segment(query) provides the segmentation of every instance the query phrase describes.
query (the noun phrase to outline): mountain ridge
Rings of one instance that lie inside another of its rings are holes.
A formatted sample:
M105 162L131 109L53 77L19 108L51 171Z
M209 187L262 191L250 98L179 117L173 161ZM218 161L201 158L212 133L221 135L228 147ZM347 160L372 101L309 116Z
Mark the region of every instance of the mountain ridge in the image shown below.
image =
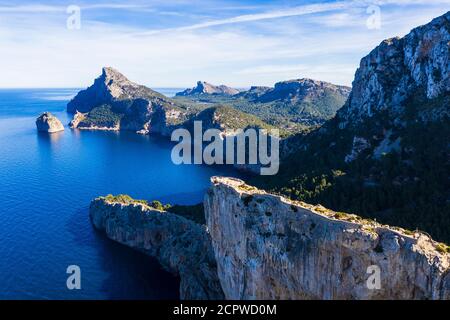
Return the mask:
M450 135L450 65L449 61L450 29L450 11L434 19L430 23L414 29L404 37L385 40L361 60L360 66L356 72L351 94L343 108L337 112L336 117L326 122L323 126L307 135L297 135L285 141L284 147L288 156L282 161L277 179L257 177L255 183L263 188L282 193L292 198L312 203L321 203L332 209L354 213L388 223L412 229L419 228L441 241L450 242L450 232L447 227L450 222L450 146L448 142Z
M181 92L176 93L176 96L181 96L202 95L229 95L231 96L239 93L239 90L229 87L225 85L214 85L204 81L198 81L196 86L190 89L187 89Z
M270 124L294 133L309 127L313 127L321 124L335 116L337 110L345 104L350 91L349 87L337 85L327 82L304 78L277 82L274 87L254 86L247 90L245 90L233 95L208 94L176 96L175 100L184 103L202 104L208 106L225 104L233 107L238 110L255 115Z

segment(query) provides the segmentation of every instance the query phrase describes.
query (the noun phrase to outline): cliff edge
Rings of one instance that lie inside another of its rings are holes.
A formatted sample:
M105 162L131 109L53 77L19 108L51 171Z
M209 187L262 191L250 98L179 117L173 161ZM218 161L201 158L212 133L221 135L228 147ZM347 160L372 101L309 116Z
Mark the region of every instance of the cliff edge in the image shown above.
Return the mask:
M247 185L241 180L230 178L214 177L204 202L207 225L211 236L220 282L227 299L450 299L450 248L434 241L427 235L384 225L352 215L331 211L319 206L313 206L276 196ZM376 278L379 274L378 285Z
M172 213L157 210L140 201L130 199L125 201L117 197L107 196L109 197L100 197L92 201L90 207L90 218L95 228L106 233L109 238L156 258L163 267L170 272L180 277L180 299L223 299L223 293L218 280L215 260L209 237L204 226Z

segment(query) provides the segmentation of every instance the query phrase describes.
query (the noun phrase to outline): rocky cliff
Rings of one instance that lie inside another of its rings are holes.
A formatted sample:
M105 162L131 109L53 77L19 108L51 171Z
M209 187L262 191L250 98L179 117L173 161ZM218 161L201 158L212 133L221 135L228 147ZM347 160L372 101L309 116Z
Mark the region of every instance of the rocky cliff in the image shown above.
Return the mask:
M320 206L313 206L298 202L293 202L251 187L236 179L215 177L212 181L212 187L205 197L205 212L215 254L220 282L227 299L450 299L450 253L450 247L437 243L424 234L387 226L352 215L330 211ZM379 286L372 276L377 274L378 269L380 278Z
M450 243L450 193L450 91L450 11L428 23L414 29L404 37L385 40L362 59L354 80L351 94L345 105L338 112L336 117L326 122L318 129L305 136L298 135L285 142L282 149L290 157L282 162L279 173L275 179L258 184L262 188L284 193L292 198L312 203L320 203L337 210L355 213L391 224L413 229L419 228L429 233L436 239Z
M93 85L85 90L79 92L67 105L67 111L76 114L77 118L72 123L72 127L88 129L104 129L127 130L138 131L142 133L156 132L164 135L168 135L172 132L172 127L186 120L187 111L183 106L160 94L144 86L132 82L119 72L111 67L103 68L102 75L95 80ZM80 121L77 112L85 114L84 120Z
M223 299L223 293L218 280L215 260L209 236L206 231L205 227L178 215L157 210L142 202L133 200L108 196L96 199L91 202L90 209L90 217L93 224L97 229L103 231L111 239L155 257L164 268L180 277L180 298L185 299Z
M216 86L206 82L202 81L198 81L196 86L194 88L185 90L176 94L176 96L180 96L201 95L234 95L240 92L239 91L239 90L223 85Z
M36 126L38 131L42 132L53 133L61 131L64 131L64 127L60 120L52 114L49 112L45 112L39 116L36 120Z
M392 38L384 41L361 60L360 65L356 73L351 94L346 104L338 114L342 127L349 123L357 123L382 111L388 111L391 117L396 118L412 108L411 99L422 102L424 108L418 111L420 118L438 119L449 115L450 69L449 57L450 31L450 11L442 16L436 18L426 25L415 28L409 34L402 38ZM429 103L434 100L438 105L431 109Z
M350 92L351 88L344 86L335 85L327 82L304 78L302 79L298 79L279 82L275 84L274 88L269 89L263 94L256 98L258 102L269 102L277 100L287 100L292 102L302 100L308 101L323 98L329 95L337 96L347 98ZM251 88L248 93L254 93L256 88ZM342 107L341 105L336 108Z

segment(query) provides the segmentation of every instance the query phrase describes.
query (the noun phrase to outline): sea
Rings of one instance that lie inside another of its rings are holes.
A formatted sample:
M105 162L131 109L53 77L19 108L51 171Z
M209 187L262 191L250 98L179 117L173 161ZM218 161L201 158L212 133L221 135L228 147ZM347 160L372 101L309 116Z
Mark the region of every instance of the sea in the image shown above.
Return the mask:
M65 111L67 103L80 89L70 88L66 89L0 89L0 299L179 299L179 279L163 270L155 259L110 240L102 233L95 230L90 223L88 209L90 201L98 196L110 194L128 194L135 198L160 201L172 204L193 204L200 203L210 183L210 177L216 175L238 176L236 172L229 168L197 165L174 165L170 156L172 145L167 139L156 136L144 136L129 132L84 131L72 130L67 126L72 116ZM50 111L60 119L66 127L64 132L52 134L38 133L35 124L35 118L45 111ZM68 277L67 268L73 264L80 268L80 289L69 289L66 284ZM159 92L171 97L180 89L155 88Z

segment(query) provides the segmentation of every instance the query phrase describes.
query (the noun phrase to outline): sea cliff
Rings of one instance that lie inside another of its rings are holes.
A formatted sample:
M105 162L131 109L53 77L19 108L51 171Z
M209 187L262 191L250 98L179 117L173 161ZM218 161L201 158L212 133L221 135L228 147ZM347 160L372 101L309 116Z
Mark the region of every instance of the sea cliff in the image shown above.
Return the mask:
M243 181L230 178L214 177L204 202L206 219L215 254L220 282L227 299L450 299L450 255L447 246L433 241L429 236L419 232L411 232L381 224L355 216L331 211L319 206L312 206L304 203L290 201L282 197L270 194L247 185ZM380 270L380 288L376 289L369 284L373 270Z
M155 209L142 202L131 200L126 201L122 199L109 196L97 198L90 203L90 218L95 228L103 232L111 239L156 258L166 270L180 277L180 298L185 299L223 299L223 293L218 280L215 260L210 239L205 227L181 216Z
M183 299L308 299L450 299L450 247L434 241L426 234L380 224L354 215L331 211L323 207L288 200L247 185L242 181L234 178L212 177L212 185L205 197L204 205L207 228L175 214L159 211L139 202L120 202L106 198L98 198L91 203L90 216L95 227L106 232L109 238L157 258L166 269L180 276L181 280L180 294ZM379 287L372 282L374 276L379 276Z

